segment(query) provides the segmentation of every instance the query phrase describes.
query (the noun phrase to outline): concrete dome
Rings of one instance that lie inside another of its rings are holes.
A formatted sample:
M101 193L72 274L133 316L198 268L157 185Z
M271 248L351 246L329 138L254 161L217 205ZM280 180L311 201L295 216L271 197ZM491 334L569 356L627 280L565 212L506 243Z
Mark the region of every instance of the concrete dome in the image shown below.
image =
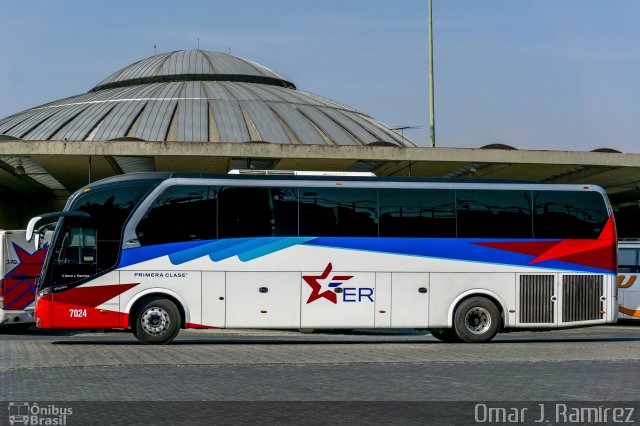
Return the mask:
M149 141L230 142L265 142L279 144L419 146L371 117L351 108L297 89L295 85L276 73L256 63L227 54L200 50L185 50L156 55L127 66L110 75L87 93L56 101L15 114L0 121L0 137L30 140L67 140L100 141L129 139Z
M269 69L249 60L218 52L212 52L200 50L184 50L171 52L150 57L127 66L115 72L95 86L92 91L115 87L165 81L206 80L231 81L241 81L274 85L295 88L295 85Z

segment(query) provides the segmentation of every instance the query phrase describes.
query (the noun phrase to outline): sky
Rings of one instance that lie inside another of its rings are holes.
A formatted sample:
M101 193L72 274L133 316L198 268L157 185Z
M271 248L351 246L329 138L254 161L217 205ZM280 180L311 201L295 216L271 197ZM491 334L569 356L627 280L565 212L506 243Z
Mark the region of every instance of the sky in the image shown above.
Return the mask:
M403 133L425 147L429 142L428 17L427 0L232 0L173 0L3 0L0 30L0 118L48 102L86 92L111 73L138 60L167 51L196 48L225 52L258 62L294 82L298 88L354 108L392 127L412 126ZM640 0L433 0L436 146L475 148L499 142L520 149L586 151L604 147L639 154L638 133L640 116Z

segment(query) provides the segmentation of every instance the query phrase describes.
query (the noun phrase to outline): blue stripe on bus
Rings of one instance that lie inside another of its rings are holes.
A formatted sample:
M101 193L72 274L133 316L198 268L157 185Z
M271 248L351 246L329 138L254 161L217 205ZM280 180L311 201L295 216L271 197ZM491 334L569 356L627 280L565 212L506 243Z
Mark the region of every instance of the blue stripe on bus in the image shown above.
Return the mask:
M119 267L121 268L164 256L168 256L172 264L177 265L208 255L214 263L237 255L241 261L250 261L295 245L302 244L316 237L263 237L261 238L237 238L157 245L148 246L123 250Z
M136 248L131 248L122 250L120 262L118 267L121 268L153 259L191 249L211 242L209 239L204 241L197 241L174 243L148 246Z
M210 256L214 253L229 249L233 250L233 247L257 240L254 238L240 238L234 239L211 240L204 244L198 247L169 255L169 258L172 264L177 265L205 256Z
M312 237L286 237L282 238L264 238L262 244L251 250L247 250L241 253L237 253L240 260L245 262L253 260L258 258L296 245L303 244L306 242L315 239ZM212 257L214 261L216 260Z
M185 251L169 255L170 262L175 265L184 263L208 255L212 261L217 262L236 256L243 262L250 261L287 248L293 246L307 242L314 238L302 237L263 237L261 238L245 238L217 240Z
M7 310L23 310L32 303L33 303L33 297L26 305L19 307L11 307L24 296L30 293L31 293L35 294L35 290L32 286L30 288L23 292L13 299L13 301L3 307L2 309Z
M482 246L471 243L485 242L557 241L559 240L533 240L475 239L451 239L443 238L429 239L427 244L420 244L421 239L407 238L382 238L323 237L319 237L305 243L307 245L392 254L466 261L549 269L570 270L578 272L602 273L609 274L614 272L604 269L556 260L551 260L530 264L537 256L512 252Z
M472 243L481 242L559 241L553 240L455 239L439 238L426 240L413 238L318 237L254 237L166 244L129 249L123 250L119 267L124 267L168 255L172 264L177 265L206 256L215 262L221 261L237 255L242 262L250 261L296 245L302 245L400 255L484 263L581 272L611 274L613 271L557 260L551 260L530 264L537 256L489 248Z
M212 261L217 262L237 255L241 261L249 261L281 250L292 246L306 242L310 238L267 237L262 238L244 238L215 240L203 245L180 252L169 255L170 262L175 265L181 264L205 256L209 256Z

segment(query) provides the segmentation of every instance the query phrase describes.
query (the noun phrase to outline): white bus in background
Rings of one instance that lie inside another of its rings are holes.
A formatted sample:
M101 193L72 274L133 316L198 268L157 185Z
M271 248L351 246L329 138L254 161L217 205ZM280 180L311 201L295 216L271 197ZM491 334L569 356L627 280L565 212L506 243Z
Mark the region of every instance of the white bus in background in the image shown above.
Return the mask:
M618 288L619 310L619 318L626 320L640 320L640 240L621 240L618 246L619 250L618 255Z
M45 242L36 250L33 244L26 243L24 230L0 230L0 324L8 326L27 325L34 323L36 276L41 272L52 232L45 233Z
M27 239L38 222L58 221L39 285L35 316L37 327L55 329L128 328L143 343L168 343L183 328L402 328L429 329L432 335L443 341L486 342L499 331L561 328L611 323L617 321L616 276L617 237L611 207L602 188L591 185L563 185L349 176L279 175L140 173L113 177L90 184L71 195L63 212L44 213L28 222Z

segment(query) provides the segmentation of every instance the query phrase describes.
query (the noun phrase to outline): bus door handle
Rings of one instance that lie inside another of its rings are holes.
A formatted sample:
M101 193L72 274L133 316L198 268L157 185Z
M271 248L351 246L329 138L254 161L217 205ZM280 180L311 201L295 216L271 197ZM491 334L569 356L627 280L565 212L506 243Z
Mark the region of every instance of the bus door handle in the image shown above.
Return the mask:
M259 290L260 293L268 293L268 291L269 291L267 287L260 287Z
M551 301L554 302L558 301L557 300L557 295L556 297L555 295L551 297Z
M426 287L421 287L418 289L419 293L420 293L424 294L428 292L426 291L428 291Z
M338 287L334 289L334 292L337 293L341 293L343 292L343 288Z

